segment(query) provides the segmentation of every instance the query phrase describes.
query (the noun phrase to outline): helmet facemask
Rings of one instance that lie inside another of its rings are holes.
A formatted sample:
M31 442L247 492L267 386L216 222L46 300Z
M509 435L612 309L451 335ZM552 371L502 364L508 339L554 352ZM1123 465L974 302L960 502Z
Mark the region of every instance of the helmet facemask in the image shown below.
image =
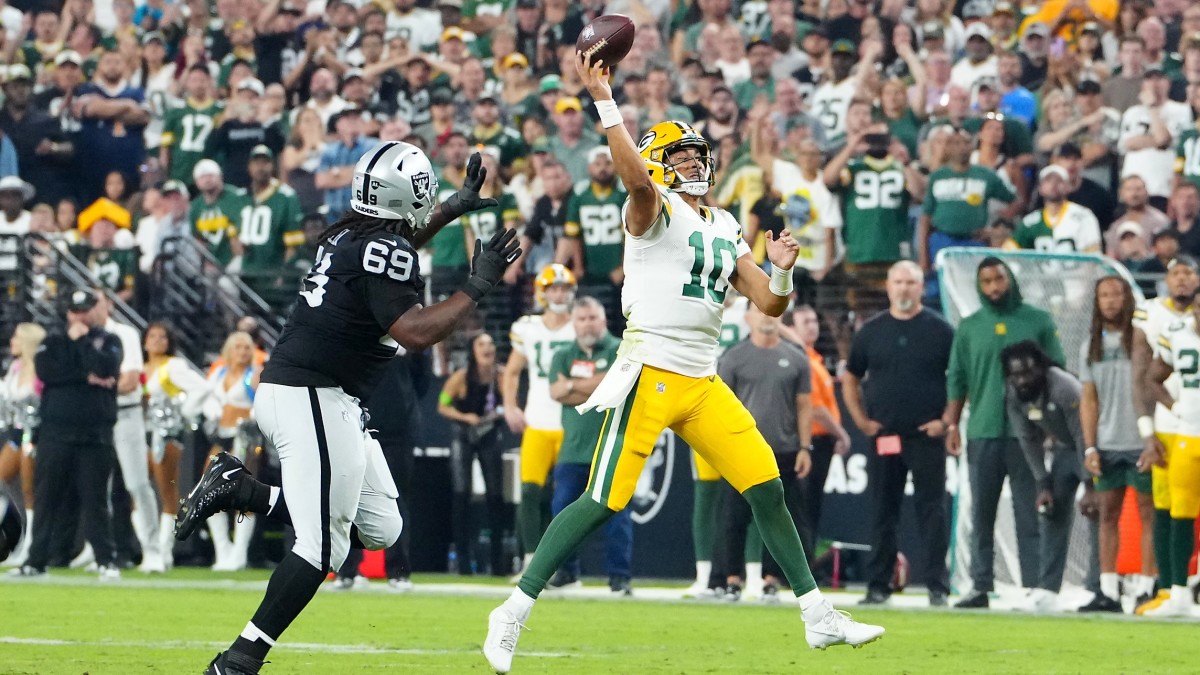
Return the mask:
M692 141L686 141L665 148L662 154L664 162L664 176L672 179L668 185L669 189L698 197L705 196L714 183L715 169L715 160L707 143L700 143ZM677 168L694 161L700 163L700 176L695 180L690 180ZM692 147L698 151L696 156L687 158L674 163L670 163L670 156L675 153Z

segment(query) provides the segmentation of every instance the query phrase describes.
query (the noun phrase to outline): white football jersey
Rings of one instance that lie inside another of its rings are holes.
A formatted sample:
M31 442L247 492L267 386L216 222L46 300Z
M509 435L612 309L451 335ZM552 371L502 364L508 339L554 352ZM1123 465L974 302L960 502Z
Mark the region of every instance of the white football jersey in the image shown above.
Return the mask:
M1118 152L1123 156L1121 178L1136 174L1144 180L1147 191L1152 196L1170 196L1176 149L1176 139L1191 126L1193 121L1191 109L1187 104L1167 100L1159 110L1159 116L1173 139L1167 148L1150 147L1137 150L1128 150L1128 144L1131 139L1149 134L1152 124L1150 111L1145 105L1136 105L1126 110L1122 118L1120 135L1117 146Z
M1190 308L1176 309L1173 302L1168 298L1159 297L1144 302L1134 313L1134 326L1143 331L1150 346L1155 355L1166 360L1166 351L1162 346L1163 339L1170 340L1172 336L1191 326L1193 322ZM1156 432L1168 434L1178 433L1180 419L1168 409L1160 404L1156 404L1154 419ZM1175 372L1164 383L1169 394L1174 398L1178 398L1180 390L1180 376Z
M1101 251L1101 235L1098 220L1089 208L1067 200L1056 222L1050 222L1045 208L1026 214L1013 236L1023 248L1031 248L1039 251L1068 253Z
M751 254L741 235L741 228L731 214L721 209L702 207L703 215L697 213L677 194L660 187L664 206L657 220L641 237L627 236L624 254L625 281L622 293L622 308L628 323L623 339L622 352L638 362L691 377L705 377L715 374L715 361L722 330L723 304L739 257ZM628 201L621 214L623 224Z
M1183 436L1200 437L1200 336L1196 332L1194 322L1189 322L1186 328L1174 331L1160 337L1158 342L1159 356L1165 363L1173 368L1172 378L1177 379L1177 385L1174 391L1169 392L1176 403L1172 409L1176 423L1175 433Z
M511 348L526 358L529 384L524 412L527 425L532 428L542 430L561 430L561 404L551 398L549 388L549 376L553 355L557 349L572 344L576 338L573 323L569 320L555 330L548 329L541 315L526 315L514 322L510 334Z
M827 82L817 87L810 98L810 111L821 123L825 129L827 141L831 143L842 140L846 132L846 122L849 106L857 91L858 85L856 78L850 77L840 83Z

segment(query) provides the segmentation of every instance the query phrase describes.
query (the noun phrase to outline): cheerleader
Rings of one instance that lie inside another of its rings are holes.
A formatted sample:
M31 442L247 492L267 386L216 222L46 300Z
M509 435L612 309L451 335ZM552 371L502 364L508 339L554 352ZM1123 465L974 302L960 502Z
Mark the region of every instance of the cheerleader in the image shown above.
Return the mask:
M150 438L152 473L157 485L162 504L158 533L162 562L144 560L140 570L150 573L160 573L173 566L174 524L180 498L178 484L186 431L192 427L211 388L207 380L184 359L177 356L174 337L169 327L162 323L151 323L146 328L143 338L145 368L143 375L147 422Z
M0 399L4 431L0 438L0 483L5 483L20 476L25 508L24 534L17 548L2 564L7 567L20 567L26 560L31 539L33 520L34 450L31 435L37 424L37 413L41 389L41 384L36 375L34 357L47 332L41 326L31 323L21 323L16 327L10 342L11 362L3 380Z

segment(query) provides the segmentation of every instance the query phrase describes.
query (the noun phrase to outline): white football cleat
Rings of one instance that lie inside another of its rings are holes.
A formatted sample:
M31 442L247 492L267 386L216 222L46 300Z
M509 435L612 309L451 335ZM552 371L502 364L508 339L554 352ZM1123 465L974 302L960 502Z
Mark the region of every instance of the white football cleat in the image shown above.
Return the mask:
M413 582L408 578L394 578L388 580L388 587L390 591L398 593L405 593L410 592L414 589Z
M494 671L501 674L507 673L511 670L512 662L520 632L524 628L523 621L528 617L517 617L506 605L502 605L491 612L488 619L488 634L483 647L483 652Z
M834 608L828 600L824 600L814 613L818 618L813 621L805 621L806 640L810 648L823 650L828 647L843 644L857 648L880 638L886 630L882 627L858 622L851 619L848 613Z
M1043 614L1052 613L1058 611L1058 593L1044 589L1036 588L1030 591L1025 598L1014 605L1015 610L1038 614Z
M69 569L84 569L91 572L96 561L95 560L95 555L90 543L85 543L80 552L68 565Z
M139 571L146 574L161 574L166 572L166 565L162 555L156 552L148 553L143 552L143 561L139 566Z
M715 590L708 587L707 581L696 581L683 592L682 598L711 599L715 599L719 596Z
M120 581L122 577L120 568L115 565L107 565L98 567L98 577L101 582L111 582Z
M1143 615L1150 618L1167 618L1190 617L1192 601L1190 590L1185 586L1172 586L1170 596L1158 607L1145 611Z

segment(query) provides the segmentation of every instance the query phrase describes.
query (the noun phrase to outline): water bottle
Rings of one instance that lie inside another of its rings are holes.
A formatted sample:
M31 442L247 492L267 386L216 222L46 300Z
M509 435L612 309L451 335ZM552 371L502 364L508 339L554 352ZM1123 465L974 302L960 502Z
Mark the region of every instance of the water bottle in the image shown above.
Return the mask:
M447 561L447 569L449 574L457 574L459 571L459 566L458 557L455 544L451 543L448 548Z

